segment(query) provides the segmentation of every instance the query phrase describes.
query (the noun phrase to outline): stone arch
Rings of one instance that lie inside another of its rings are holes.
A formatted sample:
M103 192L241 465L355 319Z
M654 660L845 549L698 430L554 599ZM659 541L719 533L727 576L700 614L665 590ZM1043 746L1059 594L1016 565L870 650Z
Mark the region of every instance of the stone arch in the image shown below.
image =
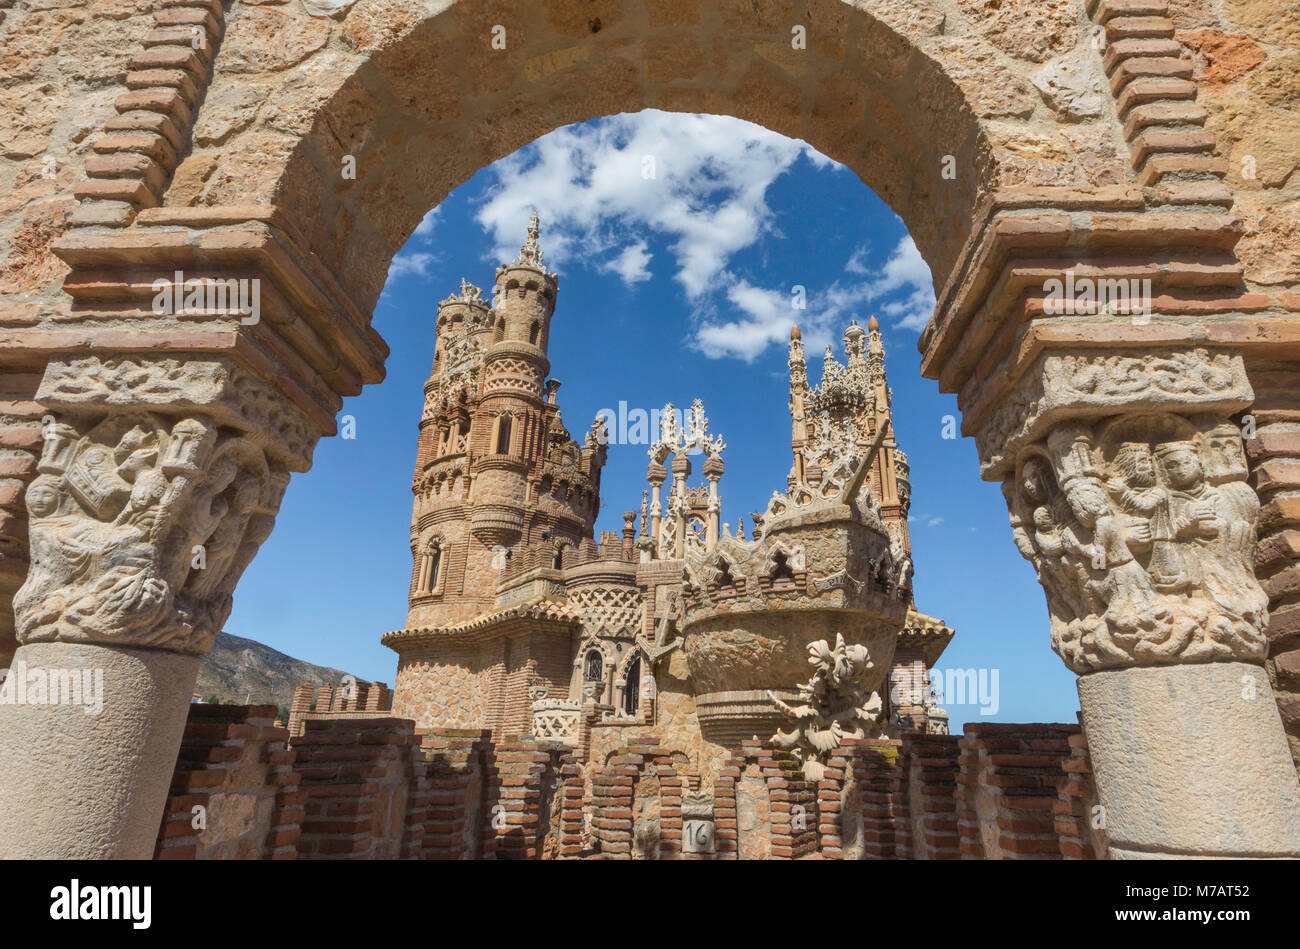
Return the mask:
M796 581L796 571L801 569L800 550L793 548L781 541L776 541L770 545L758 575L777 586L786 581L792 588Z
M640 699L640 690L644 679L650 672L639 648L630 648L619 660L612 677L618 706L617 712L631 714L640 714L642 710ZM635 684L636 692L630 692L629 688Z
M998 159L985 122L994 117L1018 124L1042 106L1023 79L994 102L969 73L972 59L995 71L1006 55L969 25L959 36L938 4L874 3L865 9L837 0L755 6L745 0L724 0L703 11L683 2L670 14L610 0L587 4L581 13L521 1L487 5L461 1L439 12L397 16L387 6L362 6L336 26L301 16L306 25L338 37L328 71L293 75L300 88L285 91L269 76L290 114L273 123L259 123L223 142L220 148L273 156L271 175L225 177L220 159L213 179L194 198L202 204L262 203L282 208L308 249L334 270L357 308L367 313L381 290L387 264L428 210L481 167L557 127L598 116L644 109L731 114L810 143L850 167L903 217L935 273L946 273L958 257L980 200L996 188ZM211 92L250 78L245 63L223 75L219 57ZM505 57L489 43L495 26L505 26L507 49L520 52ZM936 168L932 178L913 181L909 169L928 159ZM807 27L807 49L791 48L791 23ZM1081 9L1067 26L1077 44L1087 33ZM949 154L963 175L941 179L940 159ZM348 156L355 160L355 180L339 174ZM252 31L261 15L244 11ZM238 18L231 31L243 38Z
M724 550L716 549L709 554L703 569L705 584L716 584L720 592L727 590L737 590L743 588L744 575L737 558L732 554Z

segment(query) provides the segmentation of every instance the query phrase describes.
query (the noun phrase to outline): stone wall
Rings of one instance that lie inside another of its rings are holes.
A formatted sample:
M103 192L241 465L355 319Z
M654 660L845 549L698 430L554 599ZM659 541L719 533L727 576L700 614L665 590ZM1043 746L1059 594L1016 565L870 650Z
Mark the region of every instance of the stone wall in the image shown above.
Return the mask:
M300 787L300 773L294 769L295 752L286 749L289 730L274 725L277 707L192 704L155 851L155 859L290 859L297 858L306 794Z
M1056 818L1060 790L1067 776L1063 766L1072 752L1070 741L1081 736L1079 727L1071 725L968 723L960 740L960 775L956 795L963 857L991 859L1056 859L1064 856L1062 839Z
M652 739L637 740L584 772L567 746L521 738L495 742L489 730L436 729L418 735L409 719L310 719L287 750L288 729L273 727L274 707L194 705L155 850L157 859L1044 859L1092 859L1105 854L1104 814L1099 817L1086 746L1078 725L971 723L962 736L913 735L897 740L850 740L828 757L823 779L811 782L792 753L750 740L702 789L699 775Z
M484 730L431 729L423 736L421 746L428 762L429 805L424 837L424 855L426 859L477 859L481 853L479 827L484 818L484 753L490 742L490 731Z
M401 641L393 704L393 715L412 719L420 727L491 728L499 736L532 732L532 701L528 689L537 683L548 689L549 696L567 698L571 673L571 629L565 626L530 629L525 621L519 621L520 630L481 640L462 631L453 643L449 634L427 634L424 630L406 631L395 635L414 642Z

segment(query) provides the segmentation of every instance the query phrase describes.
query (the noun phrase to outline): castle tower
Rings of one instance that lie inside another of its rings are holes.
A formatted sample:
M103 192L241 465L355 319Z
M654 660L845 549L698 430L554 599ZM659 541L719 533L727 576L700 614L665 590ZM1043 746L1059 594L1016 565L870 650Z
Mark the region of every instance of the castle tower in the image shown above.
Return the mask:
M814 484L833 474L841 478L867 454L880 433L884 433L866 480L872 497L879 501L879 514L890 536L892 557L907 588L910 608L904 630L900 631L890 672L889 720L896 728L946 733L946 711L937 707L929 693L929 673L955 632L940 620L917 612L911 585L912 552L908 518L911 500L910 470L907 456L897 444L892 417L892 395L886 375L883 338L876 317L870 317L865 331L854 320L843 334L846 363L840 364L827 346L821 382L816 388L809 388L801 335L797 326L791 330L789 356L793 462L788 482Z
M906 516L910 507L910 481L906 455L898 448L893 427L890 392L885 371L883 341L876 318L871 316L866 332L854 320L843 335L847 364L837 362L829 345L826 349L821 383L814 389L809 388L801 334L797 326L792 328L789 347L790 399L793 462L788 483L817 483L838 467L854 466L865 456L881 431L885 433L867 480L872 494L880 503L880 514L889 532L895 559L912 556Z
M516 548L545 536L577 542L593 535L605 448L593 433L583 445L571 439L562 422L556 396L560 383L548 379L547 347L558 287L557 277L544 266L537 215L531 215L526 238L515 260L497 268L491 306L478 288L462 280L461 289L438 304L434 364L425 391L413 484L414 500L411 533L413 563L407 627L441 626L466 620L492 609L500 576Z

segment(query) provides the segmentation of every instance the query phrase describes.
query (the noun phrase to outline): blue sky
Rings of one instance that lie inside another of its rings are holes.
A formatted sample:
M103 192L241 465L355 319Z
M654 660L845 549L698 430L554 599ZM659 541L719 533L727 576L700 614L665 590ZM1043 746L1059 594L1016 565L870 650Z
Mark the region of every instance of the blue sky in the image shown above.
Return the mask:
M917 607L957 628L939 668L997 671L997 707L947 703L954 732L966 721L1075 721L1075 679L1050 649L1045 597L1013 543L999 486L980 481L973 441L943 439L944 416L957 415L956 400L919 375L918 335L934 306L930 275L901 222L851 171L799 143L733 118L646 112L562 127L481 171L428 214L393 263L373 323L392 348L386 381L347 401L341 413L355 417L356 439L322 439L311 472L294 475L273 533L239 583L227 632L256 639L293 656L393 684L397 656L377 642L381 633L404 625L409 574L410 483L423 390L433 356L435 306L465 278L489 291L497 263L516 254L531 210L539 211L546 262L561 278L549 352L566 426L579 439L600 409L682 407L702 397L714 432L724 436L723 516L732 526L784 487L790 464L786 345L792 320L803 330L811 383L818 383L826 343L843 359L840 337L849 320L878 315L885 338L896 429L913 471L912 529ZM612 445L604 473L598 530L622 528L621 512L639 507L647 459L644 445ZM804 287L806 308L793 307L794 287Z

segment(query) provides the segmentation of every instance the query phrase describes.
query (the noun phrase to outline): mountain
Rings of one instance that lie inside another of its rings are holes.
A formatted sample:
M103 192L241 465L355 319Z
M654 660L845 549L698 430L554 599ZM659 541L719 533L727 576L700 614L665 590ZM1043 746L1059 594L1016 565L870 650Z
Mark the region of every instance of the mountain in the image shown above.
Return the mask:
M320 666L296 659L258 642L220 632L211 651L203 657L195 692L205 700L214 695L221 701L239 704L272 704L287 709L291 704L294 690L300 682L307 681L318 687L325 684L337 686L345 674L339 670Z

